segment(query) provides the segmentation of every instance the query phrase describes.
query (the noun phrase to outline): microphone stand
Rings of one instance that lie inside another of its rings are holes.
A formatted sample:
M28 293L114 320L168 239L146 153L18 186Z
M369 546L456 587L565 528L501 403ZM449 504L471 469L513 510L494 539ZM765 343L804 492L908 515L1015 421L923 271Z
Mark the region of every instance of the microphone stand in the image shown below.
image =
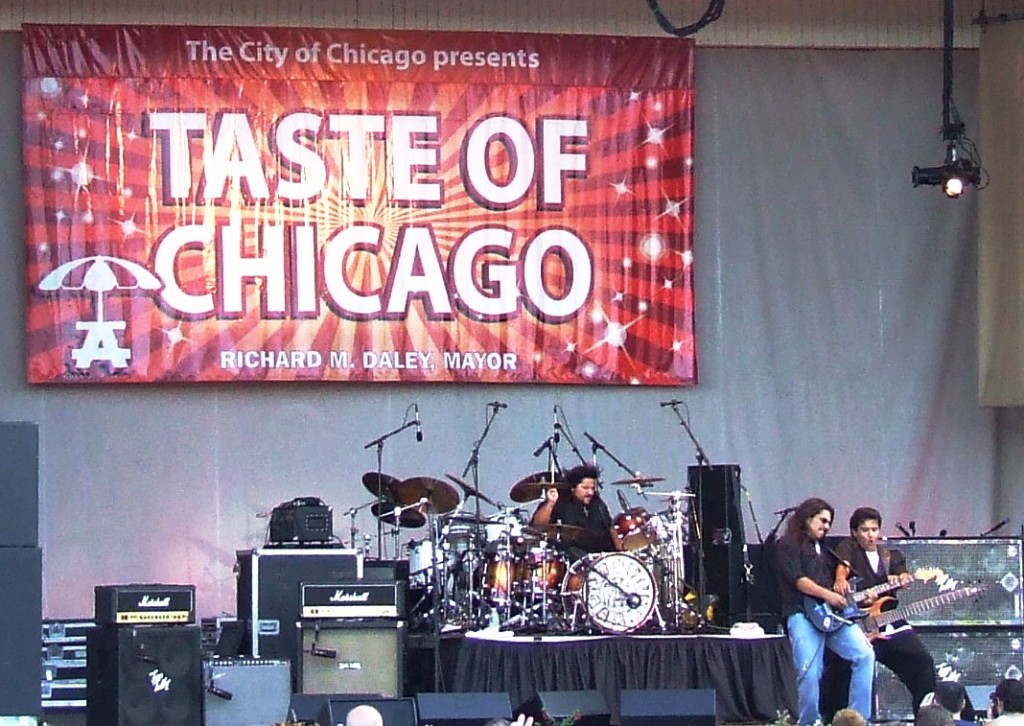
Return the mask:
M484 428L480 436L473 444L470 456L462 472L461 479L465 480L472 470L471 482L473 490L477 493L475 497L474 510L475 517L472 527L473 534L470 541L470 550L468 554L470 558L470 580L469 585L470 608L473 621L477 625L483 616L483 597L476 598L477 603L475 612L473 612L473 596L476 592L477 584L477 568L473 567L476 554L473 550L481 536L480 532L481 520L481 497L479 493L479 452L501 407L493 404L487 404L487 409ZM440 669L440 657L439 652L440 640L435 642L435 692L441 692L439 687ZM481 572L480 577L485 577L487 573Z
M383 477L382 464L382 454L384 443L389 439L402 431L415 425L415 421L408 419L412 404L406 409L402 425L372 440L363 446L365 450L375 446L376 450L378 492L377 495L378 511L382 511L384 503L380 485ZM383 521L378 517L377 524L377 559L383 559L382 549L383 541Z
M596 467L597 459L597 451L602 451L617 465L632 477L638 477L640 472L629 467L609 450L599 441L585 430L584 435L591 443L594 463Z
M371 506L376 502L371 501L362 505L348 509L344 514L350 517L350 540L352 549L357 549L356 542L356 536L359 531L356 525L356 514L360 511Z

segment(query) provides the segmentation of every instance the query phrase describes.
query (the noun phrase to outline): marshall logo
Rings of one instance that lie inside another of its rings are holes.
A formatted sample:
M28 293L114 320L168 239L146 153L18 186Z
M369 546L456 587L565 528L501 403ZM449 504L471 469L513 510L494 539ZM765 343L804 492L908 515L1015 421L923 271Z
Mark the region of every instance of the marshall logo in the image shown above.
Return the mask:
M138 607L143 608L166 608L170 606L170 596L155 598L148 595L144 595L138 602Z
M339 588L328 600L332 603L369 603L370 595L369 591L358 592L347 592Z

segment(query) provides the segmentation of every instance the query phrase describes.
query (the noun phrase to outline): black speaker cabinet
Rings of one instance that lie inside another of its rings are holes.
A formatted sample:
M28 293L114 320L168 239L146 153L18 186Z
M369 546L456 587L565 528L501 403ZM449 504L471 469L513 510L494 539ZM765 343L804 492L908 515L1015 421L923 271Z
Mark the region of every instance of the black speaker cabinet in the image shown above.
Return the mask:
M966 687L985 686L991 690L1002 678L1020 678L1024 672L1024 648L1022 644L1024 633L1020 628L935 629L917 627L916 631L934 659L939 680L956 680ZM875 721L913 720L910 693L890 670L879 664L876 668L875 686L876 706ZM987 698L982 707L987 706Z
M418 715L420 726L481 726L491 719L500 718L511 720L511 702L508 693L476 692L463 693L421 693L416 696Z
M568 722L576 726L610 726L610 711L601 692L594 690L575 690L573 691L542 691L516 709L518 713L523 713L534 718L535 723L543 724Z
M290 665L287 661L263 659L215 658L205 662L203 668L204 684L205 726L239 726L245 724L270 724L284 721L288 713L291 692Z
M385 726L416 726L416 712L413 698L350 698L333 696L327 698L319 711L316 722L318 726L345 726L350 712L357 707L369 707L374 709L381 715L381 720ZM372 718L363 720L357 719L353 721L357 725L371 723Z
M622 690L620 701L620 726L716 726L716 710L715 691L711 689L694 689L692 690Z
M714 596L717 601L715 608L715 621L720 625L728 625L747 610L746 587L744 583L744 567L743 548L745 536L741 502L740 466L732 464L688 467L688 483L690 491L696 495L695 506L701 526L700 554L703 561L705 595ZM695 577L699 575L699 568L694 568Z
M40 684L42 680L42 666L40 658L41 606L41 550L36 547L0 547L0 614L0 716L39 716L41 711Z
M295 656L299 666L298 679L299 691L305 693L343 693L376 694L392 698L402 696L405 622L389 620L358 620L354 621L308 621L298 625L300 647Z
M912 538L887 540L888 546L902 551L907 559L908 570L919 577L908 589L897 592L901 603L912 603L962 585L983 584L987 589L979 596L938 607L910 617L908 621L915 625L954 627L971 626L1020 626L1022 622L1022 540L1018 538Z
M0 489L0 510L5 514L0 519L0 546L38 547L38 424L29 422L0 422L0 462L5 473L3 485Z
M242 655L292 661L293 690L297 688L298 674L295 658L298 648L296 625L299 619L300 603L300 582L328 583L349 581L362 577L362 559L355 550L324 548L264 548L257 550L241 550L236 553L237 597L237 617L247 623L248 635L243 644Z
M97 627L87 631L87 726L201 726L203 718L202 669L200 650L200 625L172 625L166 626Z

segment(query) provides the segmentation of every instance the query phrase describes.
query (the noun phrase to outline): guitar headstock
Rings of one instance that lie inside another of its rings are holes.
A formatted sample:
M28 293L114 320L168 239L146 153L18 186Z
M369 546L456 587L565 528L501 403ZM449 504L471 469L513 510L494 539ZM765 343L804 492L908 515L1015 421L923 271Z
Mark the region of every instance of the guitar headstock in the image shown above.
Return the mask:
M926 582L944 577L945 573L941 568L918 568L913 574L913 579L924 582Z

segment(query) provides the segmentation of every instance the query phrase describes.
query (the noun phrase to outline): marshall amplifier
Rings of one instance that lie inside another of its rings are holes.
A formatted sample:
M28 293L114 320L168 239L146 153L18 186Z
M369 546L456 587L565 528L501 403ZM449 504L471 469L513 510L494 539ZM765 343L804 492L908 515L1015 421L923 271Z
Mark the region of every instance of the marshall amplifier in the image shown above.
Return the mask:
M352 581L334 584L301 583L300 618L305 619L384 618L400 618L400 605L404 605L404 596L398 583L394 582L385 582Z
M157 584L131 584L127 585L97 585L94 590L95 608L95 622L100 625L184 624L195 623L195 587L191 585Z

